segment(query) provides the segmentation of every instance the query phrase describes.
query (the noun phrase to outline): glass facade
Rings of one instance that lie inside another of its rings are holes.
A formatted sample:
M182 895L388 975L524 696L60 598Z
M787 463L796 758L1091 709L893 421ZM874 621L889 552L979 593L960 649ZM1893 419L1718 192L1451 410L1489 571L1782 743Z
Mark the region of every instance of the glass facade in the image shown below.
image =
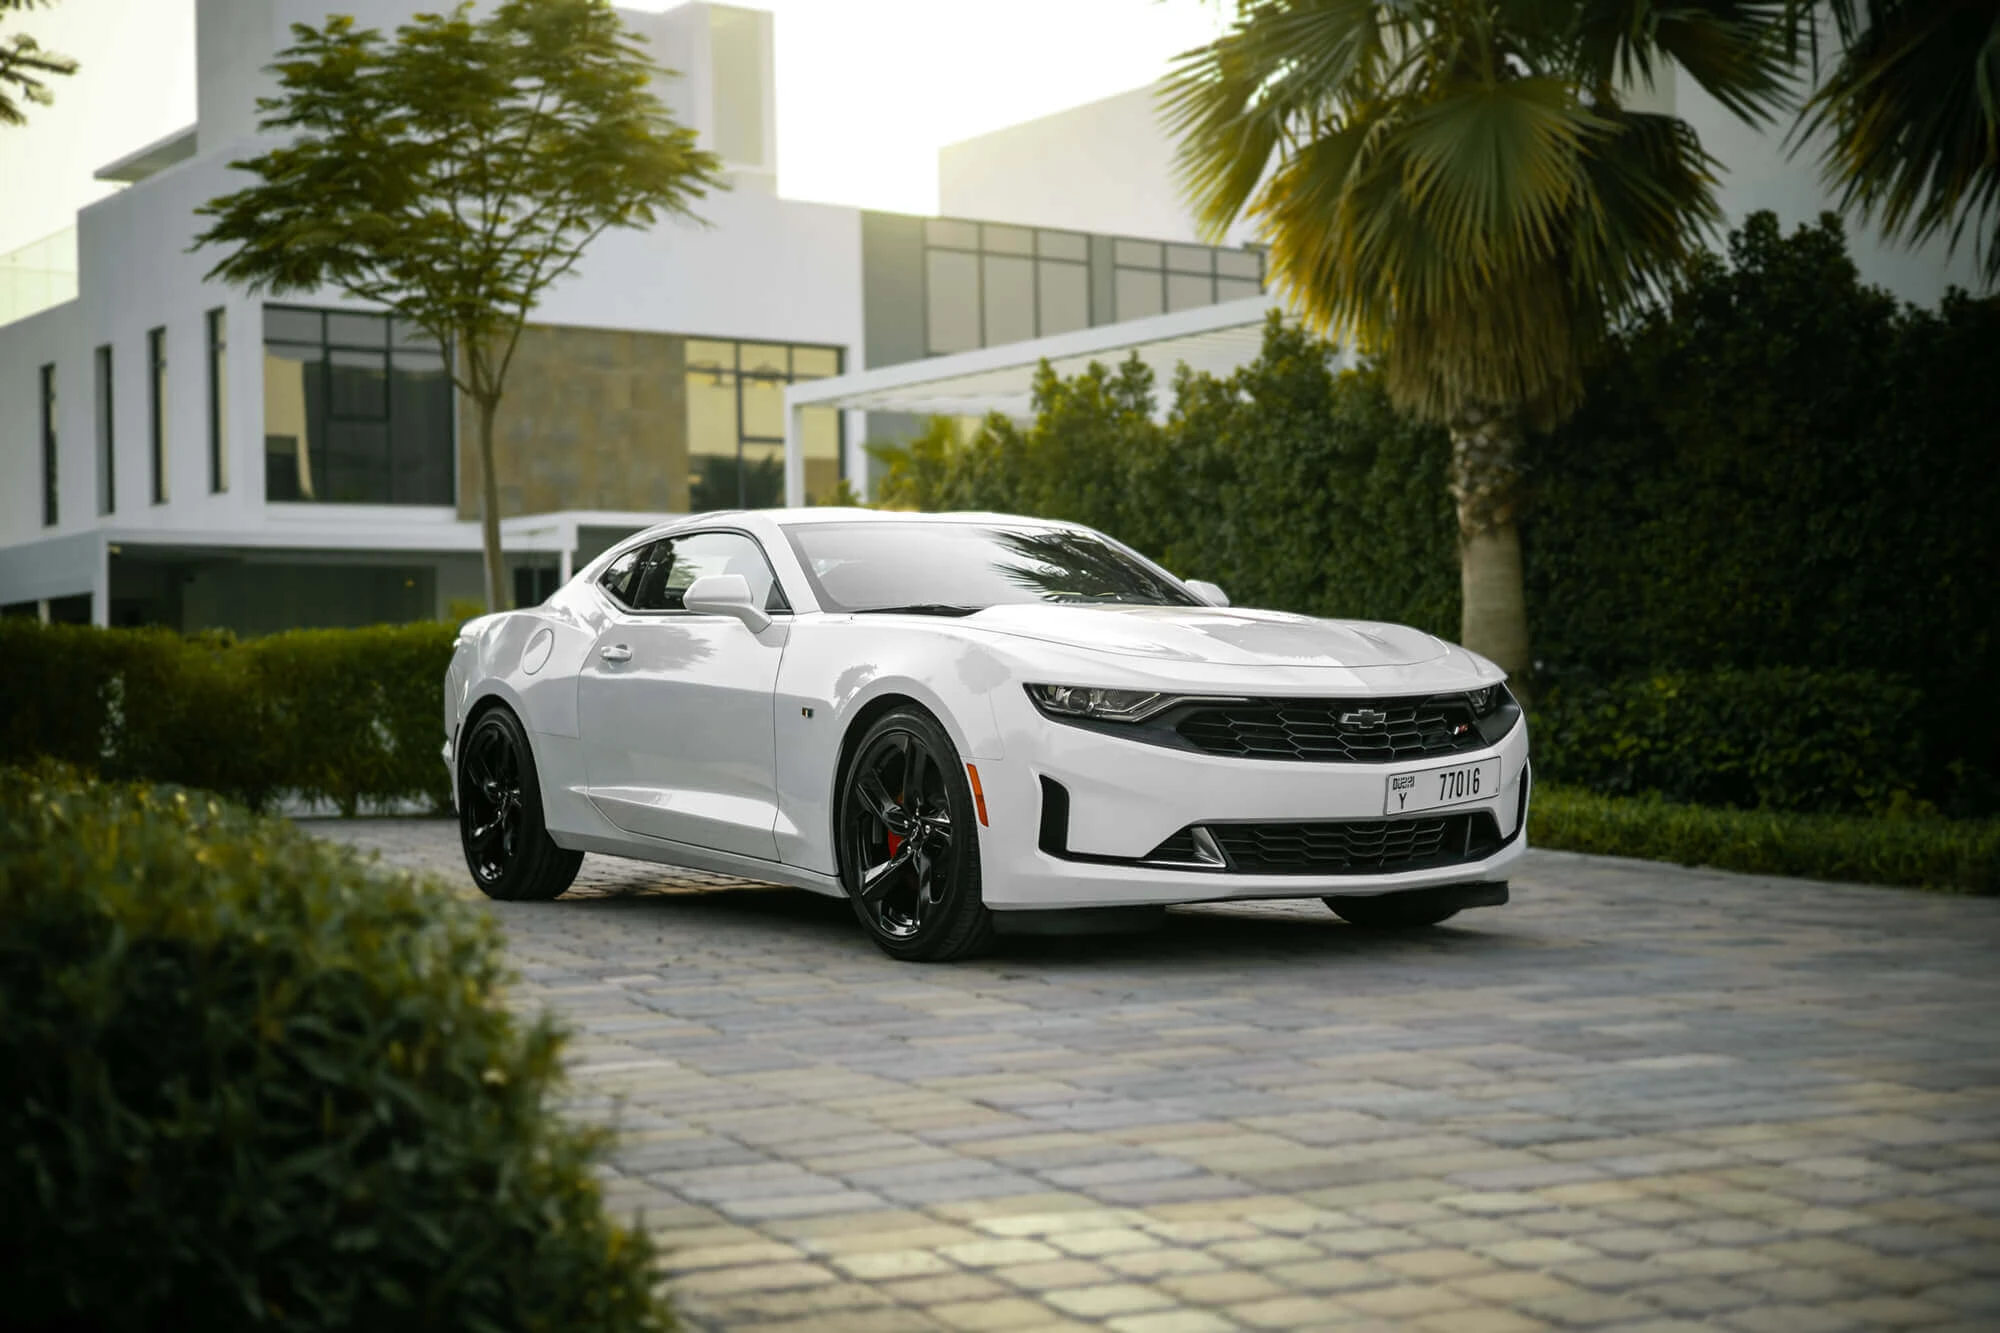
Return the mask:
M388 316L275 305L264 307L265 492L267 501L445 505L453 502L455 488L453 402L445 350L413 323Z
M166 329L159 327L149 331L147 338L149 374L149 444L152 503L165 503L168 497L166 408L167 386Z
M44 526L55 526L59 520L59 499L56 365L44 364L39 373L43 518Z
M116 494L115 479L115 440L113 410L113 362L111 345L97 347L95 359L96 429L98 457L98 514L109 515L115 511Z
M928 219L923 222L924 248L923 276L926 352L937 355L1014 342L1258 295L1263 289L1264 257L1260 252L1087 235L1083 233L950 219ZM1093 268L1109 282L1093 283Z
M227 417L226 312L219 308L206 313L209 463L211 492L226 492L228 485Z
M1120 321L1199 307L1258 295L1263 288L1264 256L1257 251L1120 239L1113 243L1115 318Z
M1088 237L1079 233L946 219L929 219L924 224L925 253L924 274L928 353L941 354L1019 341L1089 327L1092 322Z
M774 507L784 505L785 385L841 374L841 352L831 347L692 339L686 342L686 388L689 512L719 509ZM834 408L805 408L803 446L808 503L824 500L841 482L843 431L841 413Z

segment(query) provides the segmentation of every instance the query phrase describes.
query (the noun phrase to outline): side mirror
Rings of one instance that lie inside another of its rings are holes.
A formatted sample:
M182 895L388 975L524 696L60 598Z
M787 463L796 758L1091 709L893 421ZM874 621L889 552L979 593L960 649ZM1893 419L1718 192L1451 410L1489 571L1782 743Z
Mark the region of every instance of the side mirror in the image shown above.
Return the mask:
M1186 586L1200 599L1208 605L1216 607L1227 607L1231 605L1230 599L1221 587L1211 582L1195 579L1184 580Z
M686 590L683 596L683 606L687 611L702 614L724 615L736 618L754 633L760 632L771 624L773 618L754 602L747 579L737 574L717 574L697 578Z

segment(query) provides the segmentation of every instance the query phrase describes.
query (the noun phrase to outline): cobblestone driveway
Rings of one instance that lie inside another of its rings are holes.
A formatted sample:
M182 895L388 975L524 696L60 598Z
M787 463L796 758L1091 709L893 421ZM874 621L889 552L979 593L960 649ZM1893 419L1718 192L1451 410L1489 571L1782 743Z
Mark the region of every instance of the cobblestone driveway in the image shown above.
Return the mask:
M583 1107L623 1127L614 1197L643 1210L667 1248L678 1308L695 1329L1008 1330L1102 1327L1121 1333L1310 1328L1502 1333L1539 1328L1670 1330L2000 1329L2000 903L1763 879L1537 851L1520 868L1512 907L1476 911L1425 937L1380 937L1343 925L1316 904L1184 910L1144 937L1007 943L998 957L946 967L896 965L874 951L842 902L592 856L574 895L551 905L496 905L525 979L518 1001L552 1006L580 1030L572 1055ZM450 824L383 820L311 827L465 883Z

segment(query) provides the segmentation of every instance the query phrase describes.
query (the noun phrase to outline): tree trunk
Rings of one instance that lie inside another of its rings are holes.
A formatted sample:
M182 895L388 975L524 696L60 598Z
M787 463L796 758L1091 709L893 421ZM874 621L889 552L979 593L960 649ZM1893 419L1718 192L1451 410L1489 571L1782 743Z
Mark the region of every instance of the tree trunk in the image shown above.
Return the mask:
M491 612L509 609L510 603L505 587L505 567L500 534L499 507L493 445L494 428L498 396L480 395L475 400L477 408L481 473L481 519L487 611Z
M1451 422L1452 455L1449 480L1459 523L1462 601L1460 641L1464 646L1487 657L1507 671L1517 694L1523 693L1531 663L1525 605L1522 557L1517 518L1520 483L1521 429L1515 415L1470 404Z

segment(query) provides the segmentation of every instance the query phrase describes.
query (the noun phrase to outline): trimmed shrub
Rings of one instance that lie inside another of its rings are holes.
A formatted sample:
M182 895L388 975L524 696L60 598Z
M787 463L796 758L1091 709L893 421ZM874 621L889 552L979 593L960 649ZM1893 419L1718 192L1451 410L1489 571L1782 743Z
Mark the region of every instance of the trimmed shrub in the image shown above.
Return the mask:
M656 1300L650 1241L608 1220L594 1173L604 1158L603 1136L568 1126L555 1112L562 1039L546 1018L522 1025L501 1006L502 967L496 926L437 886L368 868L350 854L196 792L59 780L44 772L0 771L0 1064L10 1084L0 1103L0 1256L12 1326L29 1329L554 1330L664 1330L671 1322Z
M1615 795L1655 794L1704 805L1830 812L1881 809L1916 788L1922 776L1922 697L1905 682L1871 673L1767 668L1758 670L1666 673L1602 683L1570 682L1553 687L1537 698L1533 721L1537 770L1548 782Z
M1981 895L2000 895L2000 821L1878 818L1720 809L1670 802L1654 797L1622 798L1538 784L1531 804L1529 835L1531 844L1545 848L1650 859L1749 873L1898 886Z
M175 782L217 792L257 809L286 791L306 800L330 800L350 816L366 805L420 799L439 809L449 804L448 778L440 760L443 676L455 636L454 626L432 623L339 630L300 630L240 642L221 632L184 636L163 630L112 630L0 620L0 659L9 663L9 687L0 698L0 763L21 763L47 757L119 779Z

